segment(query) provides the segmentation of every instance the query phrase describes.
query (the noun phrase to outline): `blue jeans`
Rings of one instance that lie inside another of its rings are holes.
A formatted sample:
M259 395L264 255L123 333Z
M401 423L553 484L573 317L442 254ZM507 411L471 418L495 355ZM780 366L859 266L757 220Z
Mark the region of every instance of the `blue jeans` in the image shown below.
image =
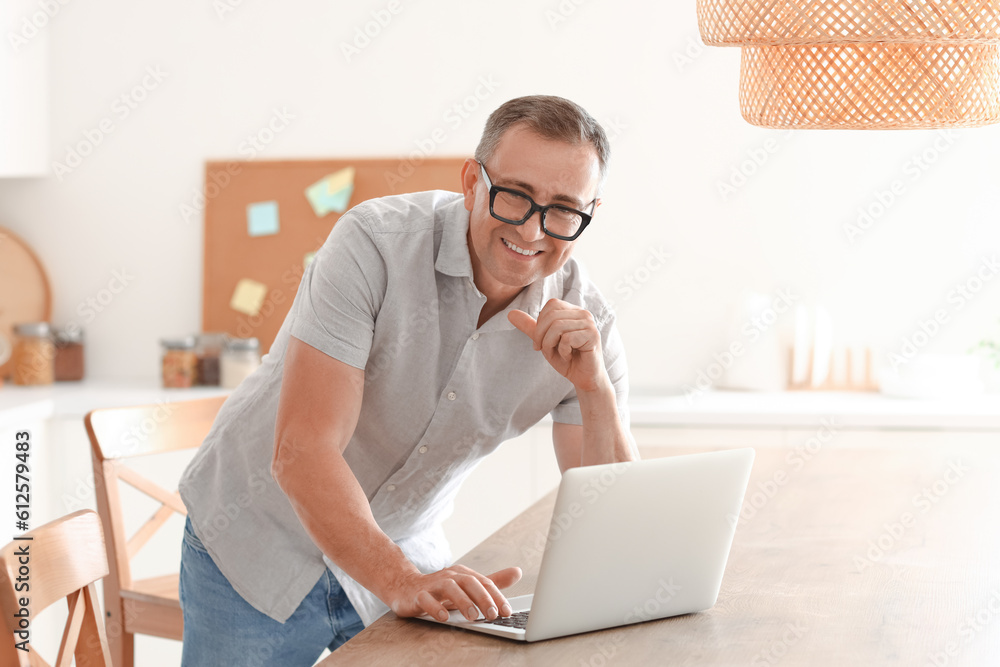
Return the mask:
M333 651L364 628L363 623L332 573L326 570L292 616L283 624L255 609L238 594L219 570L194 531L189 519L185 525L180 572L180 598L184 619L182 667L268 666L311 667L326 647Z

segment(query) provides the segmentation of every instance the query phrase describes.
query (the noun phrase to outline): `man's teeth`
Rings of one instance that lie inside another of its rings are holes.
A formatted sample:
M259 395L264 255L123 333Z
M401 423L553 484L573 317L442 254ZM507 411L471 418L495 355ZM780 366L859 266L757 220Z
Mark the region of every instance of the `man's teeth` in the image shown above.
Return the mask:
M532 251L523 249L513 244L505 239L502 239L505 245L509 248L520 254L527 256L532 256L536 255L540 251L536 250Z

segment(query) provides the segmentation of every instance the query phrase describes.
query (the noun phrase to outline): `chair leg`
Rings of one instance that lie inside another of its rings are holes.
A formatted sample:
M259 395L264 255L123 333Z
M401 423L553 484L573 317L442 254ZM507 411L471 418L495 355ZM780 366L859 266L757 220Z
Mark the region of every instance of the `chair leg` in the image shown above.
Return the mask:
M112 661L114 667L134 667L134 633L126 633L120 623L116 623L112 620L109 624L108 629L108 640Z

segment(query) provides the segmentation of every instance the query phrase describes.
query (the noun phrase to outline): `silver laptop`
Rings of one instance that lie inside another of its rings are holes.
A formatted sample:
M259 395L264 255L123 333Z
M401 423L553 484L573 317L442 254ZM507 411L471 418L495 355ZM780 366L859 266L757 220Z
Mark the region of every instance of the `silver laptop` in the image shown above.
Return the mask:
M458 610L444 624L527 642L536 641L706 610L716 603L755 453L751 448L731 450L570 469L562 476L534 594L507 599L515 613L508 618L467 620ZM437 619L424 615L416 618L438 623Z

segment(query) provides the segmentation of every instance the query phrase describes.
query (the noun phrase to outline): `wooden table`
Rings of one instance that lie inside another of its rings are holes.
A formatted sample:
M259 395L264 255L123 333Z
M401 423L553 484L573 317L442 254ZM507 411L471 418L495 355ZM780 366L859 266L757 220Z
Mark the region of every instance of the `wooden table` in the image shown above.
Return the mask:
M1000 441L993 446L892 449L842 449L816 441L797 450L759 448L717 606L705 612L531 644L527 644L385 615L320 664L324 665L398 666L403 665L619 665L904 665L911 667L955 665L1000 666ZM512 596L533 592L541 553L536 547L544 537L555 501L552 493L496 533L459 561L484 573L519 564L526 576L506 593ZM690 448L644 449L644 458L690 453Z

